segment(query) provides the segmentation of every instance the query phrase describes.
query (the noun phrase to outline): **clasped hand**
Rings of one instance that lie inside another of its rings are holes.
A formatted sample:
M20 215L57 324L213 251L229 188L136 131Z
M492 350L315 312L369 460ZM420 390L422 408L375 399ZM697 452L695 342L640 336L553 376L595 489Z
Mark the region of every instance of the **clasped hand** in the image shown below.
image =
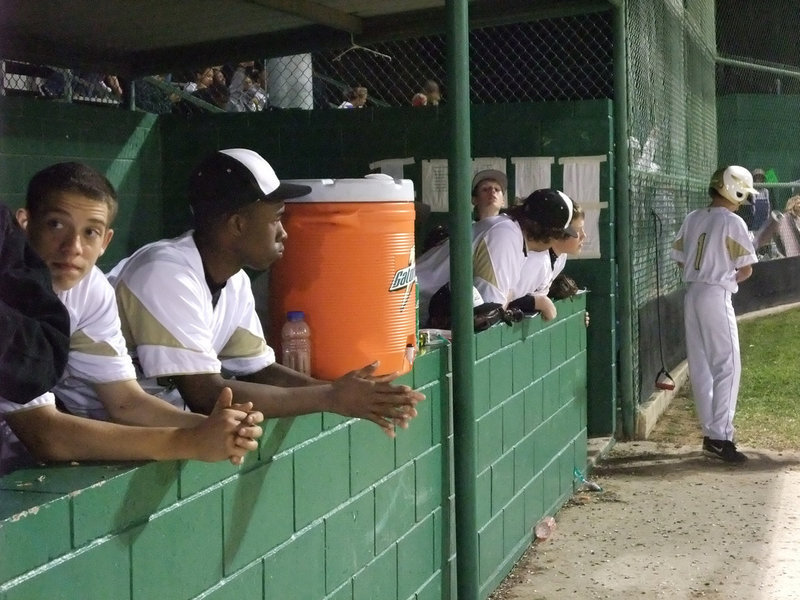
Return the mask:
M395 427L407 428L409 421L417 415L416 404L426 397L406 385L394 385L390 383L399 376L398 372L381 375L374 375L380 363L377 361L360 369L352 371L332 382L332 390L331 411L346 416L366 419L375 423L390 437L395 437Z

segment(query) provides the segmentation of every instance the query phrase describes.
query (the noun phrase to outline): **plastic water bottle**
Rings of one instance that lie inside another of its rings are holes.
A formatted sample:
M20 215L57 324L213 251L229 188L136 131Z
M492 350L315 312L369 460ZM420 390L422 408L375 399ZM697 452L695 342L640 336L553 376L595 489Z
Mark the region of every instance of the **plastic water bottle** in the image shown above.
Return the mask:
M540 542L548 539L556 529L556 520L551 516L546 516L535 525L534 532L535 538Z
M287 320L282 329L282 364L305 375L311 375L311 336L310 329L304 318L304 311L288 311Z

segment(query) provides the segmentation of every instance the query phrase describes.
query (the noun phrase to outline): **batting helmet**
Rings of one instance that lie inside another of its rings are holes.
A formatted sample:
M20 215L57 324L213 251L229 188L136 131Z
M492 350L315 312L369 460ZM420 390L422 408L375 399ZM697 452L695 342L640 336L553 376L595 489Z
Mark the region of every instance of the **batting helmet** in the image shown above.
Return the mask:
M749 203L748 199L750 195L756 195L759 193L753 186L753 178L750 172L744 167L732 165L732 166L723 167L714 172L711 178L709 188L735 204L740 204Z

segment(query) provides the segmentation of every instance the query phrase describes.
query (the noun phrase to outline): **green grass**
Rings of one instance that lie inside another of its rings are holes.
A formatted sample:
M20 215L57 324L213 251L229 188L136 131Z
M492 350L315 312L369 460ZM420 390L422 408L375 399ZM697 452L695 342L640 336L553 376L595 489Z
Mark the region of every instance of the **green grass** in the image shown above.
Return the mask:
M800 309L796 308L782 312L745 321L739 323L740 348L742 363L742 375L735 421L737 442L747 446L780 450L791 449L800 449Z

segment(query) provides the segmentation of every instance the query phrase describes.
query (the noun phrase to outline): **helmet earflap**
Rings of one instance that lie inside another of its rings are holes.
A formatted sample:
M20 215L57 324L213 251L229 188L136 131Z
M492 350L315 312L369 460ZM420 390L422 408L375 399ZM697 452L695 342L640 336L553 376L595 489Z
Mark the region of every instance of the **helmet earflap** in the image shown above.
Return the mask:
M749 203L748 199L752 195L757 195L758 191L753 186L753 177L749 170L740 166L732 165L718 169L712 176L709 187L714 190L720 195L736 205Z

